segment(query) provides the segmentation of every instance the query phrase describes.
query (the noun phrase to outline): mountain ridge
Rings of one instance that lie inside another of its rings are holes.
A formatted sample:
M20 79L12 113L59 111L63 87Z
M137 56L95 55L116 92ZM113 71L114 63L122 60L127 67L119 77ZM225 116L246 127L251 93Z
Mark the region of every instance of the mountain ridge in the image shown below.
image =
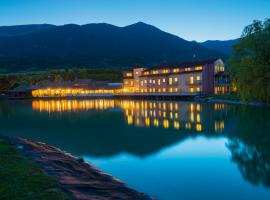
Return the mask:
M43 69L61 67L65 68L74 66L81 67L127 67L133 65L139 65L152 66L158 64L208 59L220 57L225 59L229 56L214 49L210 50L199 43L187 41L180 37L163 31L156 27L142 22L138 22L127 26L120 27L105 23L93 23L81 25L73 24L57 25L48 24L9 26L0 27L0 68L4 68L10 70L23 70L29 68L36 68Z

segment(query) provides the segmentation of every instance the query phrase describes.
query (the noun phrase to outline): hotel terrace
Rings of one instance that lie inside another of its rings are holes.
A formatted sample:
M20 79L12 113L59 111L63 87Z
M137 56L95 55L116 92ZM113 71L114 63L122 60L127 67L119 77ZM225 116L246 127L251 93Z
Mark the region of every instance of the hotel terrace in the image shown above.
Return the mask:
M123 77L124 86L123 89L123 93L137 93L146 95L185 95L208 94L212 94L227 93L230 91L229 86L229 78L225 71L224 64L221 59L216 59L212 60L200 61L195 62L183 63L176 65L163 65L150 68L147 69L143 68L137 68L130 70L124 72Z
M20 86L9 92L10 98L24 98L61 97L88 97L95 96L99 97L124 96L194 96L200 94L222 94L230 92L229 76L224 72L224 62L220 59L216 59L214 60L200 61L187 63L183 63L176 65L163 65L150 68L136 68L129 70L123 72L123 83L111 83L104 81L96 81L88 79L80 79L72 81L68 81L50 82L46 81L30 87Z
M111 83L104 81L96 81L89 79L79 79L72 81L60 81L54 82L46 81L42 82L35 86L20 86L16 88L9 92L10 98L28 98L35 97L33 98L52 97L81 97L96 96L100 97L107 96L113 96L121 92L122 88L122 83Z

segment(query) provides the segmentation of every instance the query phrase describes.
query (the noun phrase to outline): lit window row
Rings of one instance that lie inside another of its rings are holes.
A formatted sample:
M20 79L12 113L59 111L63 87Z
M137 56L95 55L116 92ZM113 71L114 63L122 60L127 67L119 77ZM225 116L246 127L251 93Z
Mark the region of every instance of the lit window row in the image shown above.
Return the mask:
M224 66L215 66L215 72L223 72L225 70Z
M196 92L201 92L201 88L199 87L193 88L195 87L190 87L190 92L193 93L194 93L194 92L196 88Z
M151 72L147 71L145 71L144 70L143 75L147 75L154 74L152 75L163 74L167 74L171 72L174 73L178 73L182 70L179 68L173 68L172 70L168 69L164 69L159 71L160 70L152 70ZM203 70L203 66L197 66L193 67L186 67L185 66L184 71L186 71L186 72L194 70L197 71ZM224 72L224 68L223 66L223 70ZM220 69L222 69L221 67Z
M129 72L124 75L127 77L132 77L133 75L133 73Z

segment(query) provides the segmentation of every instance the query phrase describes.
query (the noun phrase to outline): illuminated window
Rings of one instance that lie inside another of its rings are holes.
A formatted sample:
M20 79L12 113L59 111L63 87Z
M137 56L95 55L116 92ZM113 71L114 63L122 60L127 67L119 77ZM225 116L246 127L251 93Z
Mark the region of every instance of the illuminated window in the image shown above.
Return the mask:
M161 89L158 89L158 92L161 92Z
M198 92L202 91L201 90L200 87L197 87L196 90Z
M169 85L172 85L172 78L169 78Z
M137 71L134 73L137 75L140 73Z
M163 88L162 91L165 92L166 92L166 88Z
M215 66L215 72L224 71L225 70L224 66Z
M178 92L178 88L175 88L175 92Z
M149 75L149 74L148 70L147 72L144 72L144 75Z
M194 88L192 86L190 89L191 94L192 93L194 92Z
M127 78L128 77L132 77L134 75L131 73L126 73Z
M151 80L150 78L149 83L152 83L152 79Z
M215 92L214 90L215 94L218 94L218 87L216 87L214 88Z
M154 78L153 80L153 84L155 84L156 83Z
M165 77L164 79L163 77L163 83L167 82L166 81Z
M145 78L144 83L147 83L147 80Z
M196 78L197 81L200 81L201 80L201 76L198 75Z
M191 71L191 69L192 68L189 67L185 68L185 71Z
M154 70L153 69L152 74L158 74L158 70Z
M129 81L125 81L125 84L128 85L129 83Z
M178 73L180 71L179 68L175 68L174 70L173 68L173 73Z
M132 80L130 83L132 87L134 83L133 82Z
M199 66L195 67L195 70L202 70L204 68L202 66Z
M178 82L178 78L176 76L174 79L174 82Z
M141 86L143 86L143 81L141 81Z
M153 92L156 92L156 90L157 89L153 88Z
M160 85L161 81L162 80L158 79L158 85Z
M173 90L173 88L169 88L169 92L172 92Z
M164 69L162 72L165 74L169 73L169 70L168 69Z
M194 82L194 77L192 75L190 78L190 84L193 84Z
M149 92L152 93L152 88L151 89L150 87Z

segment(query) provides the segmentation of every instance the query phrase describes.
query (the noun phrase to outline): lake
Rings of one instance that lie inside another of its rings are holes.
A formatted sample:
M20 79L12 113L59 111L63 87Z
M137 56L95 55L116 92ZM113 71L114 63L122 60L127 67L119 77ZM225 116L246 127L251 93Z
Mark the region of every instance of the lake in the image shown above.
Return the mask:
M266 107L256 107L224 104L220 103L206 103L175 101L157 101L135 100L91 99L89 100L50 100L16 101L0 101L0 133L44 142L60 148L65 151L81 157L106 172L122 180L129 186L158 199L165 200L177 200L218 199L230 200L235 199L248 200L261 199L270 200L270 109Z

